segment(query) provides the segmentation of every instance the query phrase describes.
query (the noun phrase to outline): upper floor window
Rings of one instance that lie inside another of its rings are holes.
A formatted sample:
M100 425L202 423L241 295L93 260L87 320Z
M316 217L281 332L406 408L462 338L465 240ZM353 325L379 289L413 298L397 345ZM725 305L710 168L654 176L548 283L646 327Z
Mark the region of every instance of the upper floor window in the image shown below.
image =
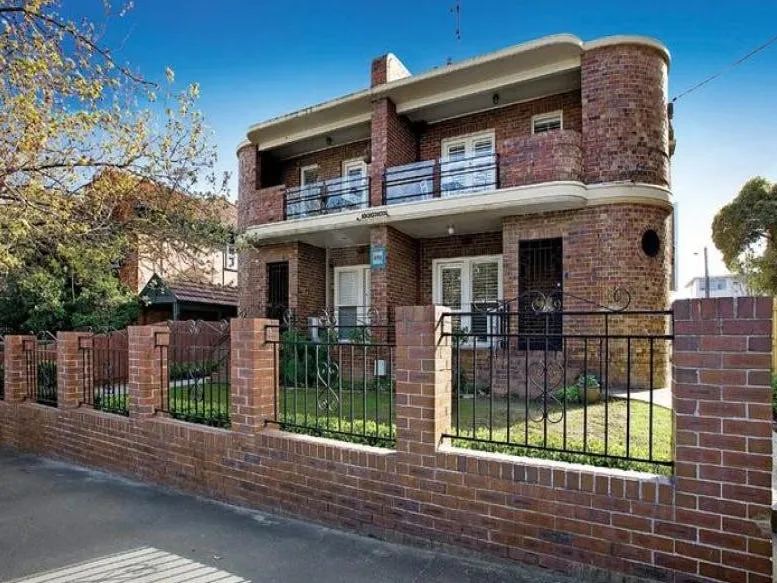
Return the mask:
M442 156L440 163L440 184L443 197L453 194L469 193L487 190L492 190L496 188L496 163L494 130L443 140L441 144Z
M532 133L535 134L547 132L553 130L562 129L563 127L562 111L561 110L543 114L532 116Z
M315 183L319 181L319 169L318 165L308 165L310 166L305 166L300 169L300 185L303 186L309 185Z
M224 255L224 269L227 271L237 271L237 262L238 258L235 244L231 243L227 244Z

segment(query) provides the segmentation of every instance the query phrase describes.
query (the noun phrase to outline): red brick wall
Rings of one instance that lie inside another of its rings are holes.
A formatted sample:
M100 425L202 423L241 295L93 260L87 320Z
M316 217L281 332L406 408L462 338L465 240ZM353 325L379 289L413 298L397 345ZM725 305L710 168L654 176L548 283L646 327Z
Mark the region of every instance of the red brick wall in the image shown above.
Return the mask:
M327 180L342 177L342 163L347 160L360 159L367 160L370 150L370 139L329 148L284 161L281 168L282 183L289 187L295 187L300 185L300 168L315 164L319 165L319 180Z
M129 419L83 408L61 410L32 404L0 402L0 443L113 471L232 502L298 516L376 536L409 541L453 545L497 557L579 574L601 569L658 581L739 581L765 583L771 581L771 536L769 524L771 454L770 369L771 298L677 301L673 392L676 417L676 476L671 479L646 474L460 450L440 442L450 422L450 345L438 324L441 311L430 306L397 309L396 392L397 446L393 451L280 432L255 422L270 407L262 395L276 390L274 381L236 383L236 397L248 411L240 432L217 429L151 416L138 416L134 406ZM263 340L261 321L233 328L239 336L232 368L256 375L271 361L274 348ZM130 400L152 389L153 361L130 388ZM153 349L153 331L137 331L136 356Z
M383 172L385 168L411 163L418 159L418 141L409 121L402 116L397 115L395 105L388 97L375 101L372 119L371 179L370 200L372 206L382 205L382 188Z
M582 162L581 135L578 131L563 130L507 139L503 143L499 166L500 180L498 185L502 188L554 181L580 181L582 176Z
M668 121L666 108L667 74L668 66L664 55L656 49L640 45L614 45L587 51L583 55L581 72L583 113L582 120L584 172L586 183L631 180L661 185L669 185Z
M580 92L575 91L543 98L448 120L427 126L420 137L420 160L431 160L441 157L441 141L445 139L493 129L495 131L496 151L500 156L505 152L505 141L532 135L531 120L532 116L558 110L563 110L563 129L581 132L581 110Z

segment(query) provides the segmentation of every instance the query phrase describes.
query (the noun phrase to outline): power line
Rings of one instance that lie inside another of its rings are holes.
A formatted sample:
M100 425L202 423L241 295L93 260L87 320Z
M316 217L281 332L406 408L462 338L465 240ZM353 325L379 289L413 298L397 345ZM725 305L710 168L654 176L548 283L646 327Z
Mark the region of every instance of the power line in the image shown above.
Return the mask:
M726 73L777 41L777 36L774 36L745 55L719 71L688 89L677 95L672 99L672 103L676 102L679 98L689 94Z

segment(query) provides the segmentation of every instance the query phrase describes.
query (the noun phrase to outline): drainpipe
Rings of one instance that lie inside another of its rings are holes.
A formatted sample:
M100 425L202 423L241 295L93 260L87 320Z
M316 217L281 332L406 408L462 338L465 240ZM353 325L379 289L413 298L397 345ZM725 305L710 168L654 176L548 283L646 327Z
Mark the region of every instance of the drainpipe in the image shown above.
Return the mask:
M325 249L325 309L329 310L330 306L331 294L330 290L331 286L330 275L331 267L330 269L331 250L328 246Z

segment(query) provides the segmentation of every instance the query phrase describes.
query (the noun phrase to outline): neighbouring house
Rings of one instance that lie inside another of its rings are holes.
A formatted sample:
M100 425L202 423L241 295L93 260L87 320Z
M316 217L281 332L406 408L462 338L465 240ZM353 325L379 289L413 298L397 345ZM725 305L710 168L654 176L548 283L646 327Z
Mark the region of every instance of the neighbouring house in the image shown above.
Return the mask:
M414 75L391 53L372 61L370 88L250 126L237 151L239 162L238 226L249 246L240 256L239 283L240 312L250 316L278 318L288 309L304 319L328 309L340 325L389 320L395 306L437 303L464 314L458 324L485 337L505 323L487 314L502 304L529 307L532 292L563 298L563 310L608 306L617 288L628 290L632 310L664 310L668 306L673 261L672 194L670 188L670 112L667 101L668 51L659 41L644 37L616 36L585 42L570 34L547 37ZM529 331L539 322L527 313L508 325ZM551 321L552 332L565 330L563 316Z
M717 275L709 276L709 293L707 296L707 279L703 276L698 276L693 278L687 283L685 287L690 290L690 297L694 298L715 297L741 297L754 295L748 287L744 277L733 274Z
M144 305L139 320L140 325L169 320L220 320L237 316L237 295L238 255L235 243L228 243L222 248L195 254L186 252L169 245L147 241L138 243L136 250L128 255L120 270L120 279L141 297ZM222 222L232 227L236 226L237 214L235 205L224 199L220 206Z

